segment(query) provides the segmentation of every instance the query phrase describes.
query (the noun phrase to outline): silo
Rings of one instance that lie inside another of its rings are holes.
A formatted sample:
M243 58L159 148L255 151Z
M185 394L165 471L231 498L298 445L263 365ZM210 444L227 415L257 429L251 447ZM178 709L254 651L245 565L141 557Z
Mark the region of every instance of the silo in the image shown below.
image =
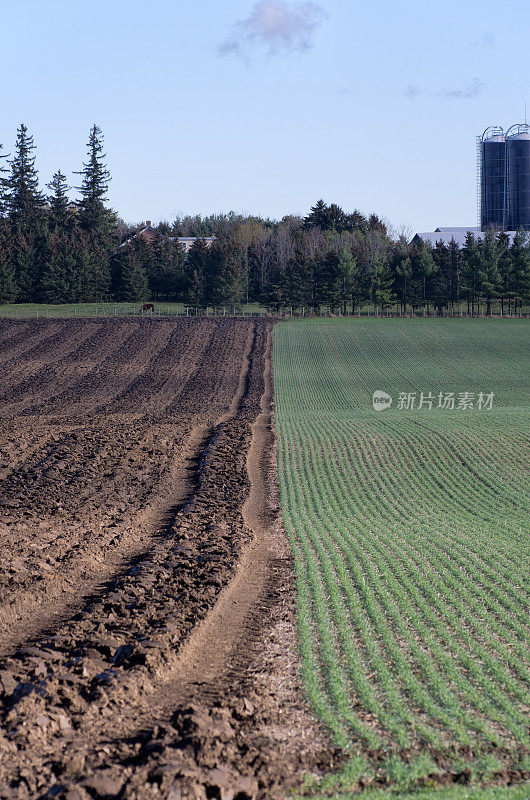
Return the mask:
M528 123L513 125L506 133L506 212L505 225L508 230L530 229L530 127Z
M483 231L491 227L502 231L504 225L506 156L506 149L505 136L501 126L493 126L485 130L480 142L480 226Z

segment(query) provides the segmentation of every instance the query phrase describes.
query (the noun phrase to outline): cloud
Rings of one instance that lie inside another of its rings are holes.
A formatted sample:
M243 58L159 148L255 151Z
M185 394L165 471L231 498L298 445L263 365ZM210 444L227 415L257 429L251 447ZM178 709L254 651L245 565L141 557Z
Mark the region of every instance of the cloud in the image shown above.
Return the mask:
M423 95L428 95L432 97L443 97L455 99L472 99L478 97L485 90L485 84L479 78L475 77L472 81L465 84L460 87L447 87L441 90L434 92L428 92L420 86L415 84L410 84L403 93L406 97L413 99Z
M452 98L463 99L470 99L479 96L483 91L485 87L483 83L480 79L475 77L471 82L459 88L445 88L438 93L439 95Z
M268 57L306 52L312 48L314 33L323 20L327 18L327 14L321 6L314 2L295 2L289 3L282 0L259 0L252 8L248 17L233 24L230 35L217 46L218 56L238 56L248 60L250 52L256 49L263 51Z
M407 88L404 93L405 96L411 98L417 97L419 95L424 93L422 89L418 85L414 84L409 84Z
M491 48L495 46L496 40L494 34L490 32L485 32L478 39L473 42L473 46L483 48Z

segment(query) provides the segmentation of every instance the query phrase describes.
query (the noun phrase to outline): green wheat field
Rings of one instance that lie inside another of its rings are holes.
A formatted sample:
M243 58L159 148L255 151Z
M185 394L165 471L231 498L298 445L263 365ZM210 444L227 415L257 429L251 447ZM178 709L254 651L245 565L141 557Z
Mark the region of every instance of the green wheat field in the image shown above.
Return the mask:
M529 798L523 779L530 769L528 625L529 618L528 523L528 324L523 321L481 320L330 320L287 321L276 326L274 336L274 377L280 489L285 525L294 552L297 584L299 643L304 684L313 710L350 758L342 771L317 783L308 779L305 794L312 797L388 797L431 796L453 798ZM390 407L375 411L372 400L377 390L393 398ZM509 788L480 788L514 780L520 785Z

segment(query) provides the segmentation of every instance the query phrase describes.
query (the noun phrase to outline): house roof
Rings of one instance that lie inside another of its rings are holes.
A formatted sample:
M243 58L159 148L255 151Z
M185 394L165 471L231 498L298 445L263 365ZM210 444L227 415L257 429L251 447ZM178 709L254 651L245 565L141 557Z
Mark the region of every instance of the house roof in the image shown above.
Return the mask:
M464 245L467 234L472 233L477 241L484 238L485 232L476 227L438 227L435 231L431 232L416 233L412 241L418 237L418 238L425 242L429 242L433 248L437 242L441 242L447 246L453 241L460 247ZM512 231L503 232L509 237L509 242L511 243L516 232Z

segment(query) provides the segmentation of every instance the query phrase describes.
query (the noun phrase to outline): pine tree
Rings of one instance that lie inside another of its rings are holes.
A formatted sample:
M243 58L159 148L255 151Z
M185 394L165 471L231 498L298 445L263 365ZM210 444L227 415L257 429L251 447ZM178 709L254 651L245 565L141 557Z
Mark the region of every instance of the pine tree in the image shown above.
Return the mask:
M12 223L24 234L38 229L42 223L42 213L46 202L38 187L38 173L35 167L36 156L32 154L35 148L33 137L29 135L27 127L22 123L17 131L16 150L15 156L9 162L11 168L9 176L5 182L6 196L5 200L8 214Z
M355 278L356 260L352 254L351 250L347 245L341 249L338 265L338 269L342 284L342 296L343 314L346 316L348 300L351 295L353 284Z
M218 306L230 302L240 302L246 298L245 291L246 287L245 272L243 264L244 255L241 249L233 239L224 238L217 241L206 250L202 268L200 301L203 306Z
M108 227L110 220L109 212L105 206L105 202L110 181L110 173L107 169L105 163L106 154L103 153L103 136L101 130L96 124L92 126L87 144L88 152L88 162L83 164L83 170L74 174L79 174L83 176L82 184L78 189L81 195L79 203L79 218L81 227L92 234Z
M9 170L5 164L5 160L8 158L8 154L2 154L3 145L0 142L0 218L2 218L5 212L6 207L7 180L6 175L9 174Z
M185 268L186 255L179 243L168 238L157 240L153 246L154 256L154 262L148 275L150 295L156 299L159 295L166 299L171 299L172 295L176 299L185 296L189 288Z
M507 299L510 304L511 292L511 281L512 277L511 270L510 245L509 237L506 233L500 232L498 236L499 262L498 261L499 281L499 294L501 305L501 316L504 316L504 303Z
M408 243L404 236L400 236L393 249L392 262L392 270L394 277L394 291L399 300L401 307L401 313L405 315L408 299L409 301L409 287L412 274L412 268L410 254L410 248Z
M11 263L18 292L17 299L21 301L32 301L36 299L46 235L44 208L46 202L38 187L38 173L35 167L34 142L25 125L21 124L18 129L14 157L9 160L10 172L5 182L5 205L11 229Z
M462 249L462 254L463 270L462 272L463 284L462 288L467 299L468 313L474 314L475 306L475 301L479 288L480 255L478 246L473 233L467 232L464 245Z
M515 235L510 249L511 271L511 278L514 296L515 311L517 312L517 304L519 303L520 313L522 309L523 302L528 302L530 294L530 240L529 235L525 230L520 230Z
M95 125L91 128L88 144L88 159L80 173L83 177L82 184L79 188L81 199L78 203L78 219L80 228L88 237L88 252L82 255L83 281L82 293L86 301L96 301L108 299L111 283L111 261L116 249L118 241L116 226L117 222L116 215L104 205L110 179L110 174L105 165L106 156L103 152L103 136L100 128Z
M449 272L448 276L449 286L449 298L452 313L454 314L454 304L460 302L461 286L461 277L462 255L459 246L452 238L448 246L449 256Z
M430 245L428 245L422 242L419 246L415 246L412 250L411 255L411 269L410 292L409 299L413 309L419 306L427 307L430 300L430 284L435 277L437 272L437 267L434 261Z
M311 227L320 227L323 231L326 227L327 223L327 215L328 207L322 198L310 209L310 213L304 218L304 227L308 228Z
M16 299L17 291L15 280L13 264L10 256L8 244L9 240L8 236L7 227L4 221L0 218L0 303L9 303Z
M198 304L204 295L202 287L203 281L203 277L208 268L208 259L209 255L208 246L204 238L196 238L187 254L185 267L188 278L189 292L188 298L191 303Z
M372 299L375 307L380 307L382 311L387 306L392 304L395 300L395 296L393 292L393 278L388 261L382 256L378 256L374 259L371 284Z
M10 261L15 283L17 287L17 300L21 302L31 302L37 299L36 292L39 278L38 269L41 263L42 241L36 237L29 234L25 236L20 230L11 233Z
M126 246L120 249L119 257L121 269L121 282L120 299L124 301L143 301L147 299L149 290L146 271L138 254L134 247Z
M46 185L52 192L49 198L50 212L49 210L50 225L52 229L65 230L69 225L71 221L71 216L69 212L68 186L66 182L66 177L59 169L53 176L52 181Z
M48 302L62 303L75 302L79 299L80 291L79 283L78 260L77 254L73 245L72 238L67 232L57 230L50 234L47 243L47 256L41 280L41 291L43 299Z
M500 252L494 229L490 228L486 233L479 249L480 253L480 281L482 294L486 301L487 307L486 312L487 316L491 316L491 307L492 299L498 295L500 282L499 265Z

